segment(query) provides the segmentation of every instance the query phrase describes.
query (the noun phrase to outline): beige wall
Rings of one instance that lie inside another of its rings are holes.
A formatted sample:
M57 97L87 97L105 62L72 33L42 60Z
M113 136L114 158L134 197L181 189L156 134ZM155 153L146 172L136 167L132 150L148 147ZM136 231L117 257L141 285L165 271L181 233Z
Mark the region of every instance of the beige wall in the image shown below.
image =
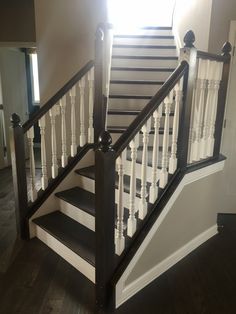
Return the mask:
M225 211L223 201L220 196L222 192L220 183L222 179L222 172L219 172L186 186L178 198L173 206L142 255L139 261L125 283L128 284L132 282L146 272L169 256L197 236L211 227L216 224L217 213Z
M212 8L211 21L210 30L209 47L209 51L215 53L221 52L221 48L224 42L228 40L229 31L230 25L230 21L232 20L236 20L236 1L234 0L212 0L213 3Z
M34 0L0 0L0 19L1 23L0 32L0 42L35 42L35 31L34 8Z
M190 30L194 31L196 39L195 45L197 49L207 51L208 49L208 45L210 25L210 21L212 0L176 0L176 5L174 13L173 22L173 27L177 36L177 41L178 46L183 47L183 39L187 31ZM218 0L223 1L224 0Z
M96 25L106 19L105 0L72 0L68 1L62 0L35 0L36 34L39 68L39 79L41 99L42 104L52 96L85 64L90 60L94 58L94 42Z

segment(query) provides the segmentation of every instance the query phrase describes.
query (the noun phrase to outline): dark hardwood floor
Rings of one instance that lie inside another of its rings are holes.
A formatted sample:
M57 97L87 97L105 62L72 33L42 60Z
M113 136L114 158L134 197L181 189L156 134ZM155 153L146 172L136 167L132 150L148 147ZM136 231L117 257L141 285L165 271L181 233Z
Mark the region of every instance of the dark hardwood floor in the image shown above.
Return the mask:
M81 275L71 266L37 239L26 242L17 239L15 228L13 195L10 169L0 170L0 314L13 314L18 313L23 314L52 313L71 314L76 313L85 314L93 313L94 295L93 285ZM236 215L221 215L219 233L160 277L118 309L115 313L140 314L232 314L236 314Z

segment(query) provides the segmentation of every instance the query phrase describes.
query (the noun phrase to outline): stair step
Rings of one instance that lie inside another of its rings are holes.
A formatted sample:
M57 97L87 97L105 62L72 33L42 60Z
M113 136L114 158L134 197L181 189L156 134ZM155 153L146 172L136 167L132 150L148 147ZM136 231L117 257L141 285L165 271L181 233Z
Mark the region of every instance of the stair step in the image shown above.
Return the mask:
M110 83L113 84L126 84L143 85L163 85L164 83L164 81L148 80L111 80Z
M113 38L141 38L146 39L144 38L157 39L174 39L174 36L172 35L158 35L142 34L118 34L113 36L115 37Z
M77 222L65 215L59 211L54 212L40 217L33 220L33 222L59 241L90 264L95 267L95 234L91 231Z
M150 60L178 60L178 56L163 56L147 55L112 55L112 59L133 59Z
M128 48L140 49L138 48L147 49L169 49L167 50L171 49L175 50L176 48L176 46L174 45L153 45L137 44L138 45L132 44L115 44L114 43L113 48L123 48L130 49Z
M153 96L143 95L120 95L116 94L118 95L112 94L114 95L109 95L109 99L136 99L147 100L145 99L149 100L152 99Z
M127 127L121 126L108 126L107 129L109 132L114 133L122 133L126 131ZM159 130L159 134L162 134L160 135L164 134L164 128L160 128ZM154 134L154 128L152 128L150 132L150 134ZM172 133L172 129L170 127L169 131L169 135L173 134Z
M114 66L110 68L112 69L110 70L115 71L137 71L144 72L142 71L156 72L172 72L176 69L175 68L159 67L158 68L152 67L122 67Z
M117 66L117 67L121 66L126 67L132 67L130 66L137 67L176 67L178 64L178 57L176 56L168 56L162 55L164 56L152 55L125 55L122 54L118 55L113 55L112 58L112 66Z
M109 115L137 115L142 111L140 110L127 110L123 109L125 110L121 109L109 109L108 112ZM170 116L174 116L174 112L172 112L171 111ZM163 116L165 116L165 113L163 113Z
M77 186L72 188L55 194L57 197L69 203L74 206L79 208L83 210L89 214L93 216L95 216L95 195Z

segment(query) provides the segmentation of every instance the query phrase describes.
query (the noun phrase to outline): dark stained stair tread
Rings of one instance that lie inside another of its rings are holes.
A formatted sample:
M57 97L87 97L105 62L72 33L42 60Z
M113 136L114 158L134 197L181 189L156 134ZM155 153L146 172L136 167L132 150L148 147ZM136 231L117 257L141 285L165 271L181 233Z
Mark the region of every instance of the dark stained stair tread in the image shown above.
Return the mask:
M152 45L148 44L150 45L144 44L113 44L113 48L133 48L137 49L137 48L154 49L176 49L176 46L174 45Z
M122 126L108 126L107 129L109 132L114 133L121 133L125 132L128 127ZM160 128L159 130L159 134L161 135L164 134L164 128ZM152 128L150 132L150 134L154 134L154 128ZM169 131L169 135L173 134L172 133L172 129L170 127Z
M146 85L162 85L166 82L164 81L148 80L112 80L111 79L110 84L129 84Z
M178 60L178 56L164 56L148 55L112 55L112 59L136 59L153 60Z
M74 220L65 215L59 211L55 211L55 212L42 216L33 220L33 222L39 226L66 246L89 263L95 267L95 233L80 224Z
M57 197L81 209L94 216L95 216L95 196L94 194L76 186L72 188L55 194Z
M114 35L114 38L140 38L147 39L145 38L152 39L174 39L174 36L172 35L156 35L140 34L142 35L138 34L121 34L117 35Z
M114 66L110 68L112 69L110 70L115 71L138 71L143 72L147 71L152 72L172 72L176 69L175 68L163 67L122 67Z
M109 115L137 115L142 111L140 110L131 110L115 109L109 109L108 112ZM174 112L172 112L171 111L170 116L174 116ZM163 113L163 116L165 116L165 113Z
M139 95L120 95L112 94L114 95L109 95L109 98L112 99L117 99L115 98L122 99L150 99L154 96L149 95L151 96Z

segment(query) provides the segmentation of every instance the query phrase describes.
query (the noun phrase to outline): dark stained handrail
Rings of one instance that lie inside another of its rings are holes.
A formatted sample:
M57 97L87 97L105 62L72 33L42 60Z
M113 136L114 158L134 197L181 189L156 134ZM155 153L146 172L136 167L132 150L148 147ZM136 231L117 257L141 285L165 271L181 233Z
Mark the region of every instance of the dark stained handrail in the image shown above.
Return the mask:
M127 147L129 143L140 130L141 128L149 118L162 102L164 99L174 87L179 80L185 73L188 69L189 65L186 61L182 61L180 65L176 69L153 97L142 110L135 120L131 123L127 129L120 137L113 146L117 157L120 155L123 150Z
M94 61L90 60L87 64L76 73L62 88L44 104L39 110L34 113L30 119L23 124L23 130L25 134L44 114L45 114L66 94L89 70L94 66Z

